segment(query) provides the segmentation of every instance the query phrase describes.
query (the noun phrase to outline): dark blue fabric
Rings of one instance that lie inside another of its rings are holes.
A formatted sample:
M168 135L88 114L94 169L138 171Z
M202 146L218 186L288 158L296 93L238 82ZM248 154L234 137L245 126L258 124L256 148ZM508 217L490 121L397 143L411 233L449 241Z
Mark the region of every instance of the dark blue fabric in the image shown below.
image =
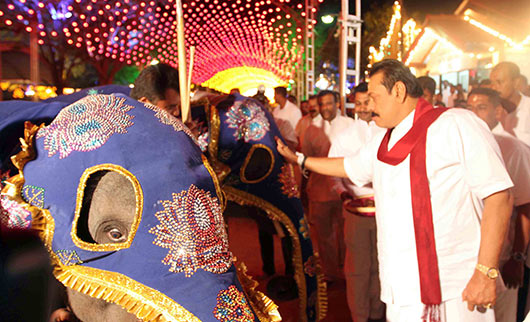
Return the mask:
M198 268L191 277L186 277L184 273L169 272L169 266L162 263L169 250L154 244L155 235L148 231L161 223L155 214L165 209L161 201L173 200L172 194L187 191L193 185L202 190L209 192L212 197L218 198L212 177L203 162L201 151L192 138L186 133L187 128L177 132L172 125L163 124L154 114L167 115L158 108L152 109L139 102L118 94L114 100L124 98L126 106L133 107L124 114L132 117L132 125L126 127L126 133L114 133L98 148L84 152L75 149L65 156L58 152L50 156L51 146L45 144L45 137L36 139L37 158L24 167L25 184L44 188L44 209L48 209L55 222L52 249L54 253L75 251L81 260L86 261L83 265L126 275L136 281L163 293L182 306L203 321L219 322L212 313L216 305L218 293L232 285L242 290L233 265L226 273L216 274ZM131 247L112 252L91 251L77 247L70 236L76 203L76 195L82 174L87 168L106 163L118 165L132 173L140 183L143 194L143 209L140 223ZM52 125L59 122L67 112L83 114L83 108L78 102L60 112ZM70 148L77 137L64 136L64 140L58 140ZM102 111L102 116L109 116L116 111ZM181 122L171 117L178 126Z
M231 95L216 106L219 114L220 122L220 127L218 143L218 154L216 158L231 168L231 174L225 179L223 183L263 199L279 209L286 214L298 233L302 254L302 260L304 264L309 261L313 261L313 252L312 245L304 218L302 203L298 197L290 197L282 192L282 184L279 177L282 167L286 164L283 158L277 151L275 137L283 138L272 116L258 101L238 95ZM238 103L257 106L261 109L268 121L270 127L263 136L256 140L251 139L247 142L243 139L237 139L237 129L229 125L234 122L229 119L230 110ZM241 180L240 171L251 148L257 144L265 145L273 152L274 164L272 171L266 178L257 183L246 183ZM315 275L304 273L307 292L307 316L309 321L316 321L316 314L315 300L317 297L317 279ZM223 155L230 155L226 160Z

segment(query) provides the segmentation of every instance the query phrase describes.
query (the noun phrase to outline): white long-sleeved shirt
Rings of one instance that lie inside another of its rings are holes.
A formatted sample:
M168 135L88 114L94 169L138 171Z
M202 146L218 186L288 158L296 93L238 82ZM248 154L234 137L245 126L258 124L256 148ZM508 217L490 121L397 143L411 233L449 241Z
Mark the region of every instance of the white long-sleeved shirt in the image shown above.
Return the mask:
M328 154L328 157L342 157L355 155L359 150L369 142L377 135L386 132L386 130L377 126L374 121L368 122L358 119L354 123L337 136L331 143L331 147ZM343 178L329 177L332 182L334 190L339 197L341 193L346 191L353 195L358 197L373 194L372 183L360 187L355 185L347 178Z
M481 235L480 229L483 206L483 199L495 193L512 187L512 183L503 163L499 148L487 125L471 112L463 109L450 109L441 115L428 129L426 145L426 168L430 190L435 239L443 301L459 298L472 275L477 261ZM411 201L410 155L396 167L377 160L377 152L383 135L379 135L355 155L344 159L344 166L350 180L360 187L372 181L375 195L378 251L382 301L399 305L421 304L419 273ZM412 128L414 112L412 112L394 128L389 141L389 149Z
M337 115L333 120L329 121L321 119L319 124L313 124L307 128L302 145L302 153L308 156L317 157L327 157L332 141L354 123L354 119L341 115ZM313 201L322 202L334 200L340 200L340 197L334 192L327 176L322 175L315 173L311 173L307 185L307 193L309 200Z

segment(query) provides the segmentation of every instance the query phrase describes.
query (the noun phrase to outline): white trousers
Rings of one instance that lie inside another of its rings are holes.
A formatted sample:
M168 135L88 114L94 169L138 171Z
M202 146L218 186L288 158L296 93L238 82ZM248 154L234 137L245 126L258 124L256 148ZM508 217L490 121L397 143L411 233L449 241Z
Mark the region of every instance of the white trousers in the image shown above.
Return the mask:
M495 317L493 309L488 309L483 313L478 312L476 309L472 312L467 309L467 302L463 302L461 298L458 298L442 302L440 309L441 309L441 322L495 322ZM416 305L400 306L393 304L387 304L387 321L392 322L422 322L422 317L424 306L422 303Z
M495 312L496 322L511 322L516 321L517 315L518 292L519 288L509 288L499 294L496 300L495 305Z

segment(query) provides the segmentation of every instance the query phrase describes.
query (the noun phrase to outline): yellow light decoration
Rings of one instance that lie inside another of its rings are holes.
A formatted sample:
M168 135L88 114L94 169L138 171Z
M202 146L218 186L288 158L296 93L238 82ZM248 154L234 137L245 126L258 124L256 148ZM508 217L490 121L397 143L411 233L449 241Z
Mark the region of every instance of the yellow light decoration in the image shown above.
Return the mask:
M440 36L430 28L428 26L426 29L426 33L430 36L434 37L445 45L451 48L451 50L455 51L459 54L462 55L463 53L464 52L451 42L445 38Z
M522 49L526 45L530 44L530 35L527 36L522 42L518 43L509 37L490 27L485 25L469 16L471 12L468 8L465 12L464 20L486 32L504 41L512 47L516 49Z
M396 28L397 21L401 19L401 7L398 1L395 1L393 7L394 12L391 19L387 33L385 37L381 39L378 51L374 47L370 47L370 52L373 58L373 62L377 62L382 60L385 56L386 46L389 45Z
M434 31L430 27L425 27L423 33L419 36L421 37L415 47L411 49L405 61L405 65L409 65L414 56L421 44L426 39L430 38L434 38L440 43L450 48L450 50L462 55L464 52L451 42L444 38L440 36Z
M271 72L263 69L252 67L235 67L217 73L211 78L200 85L211 88L228 94L232 88L239 88L241 94L257 88L261 84L268 88L273 88L279 86L287 86L288 84Z
M16 99L20 99L24 98L25 94L24 96L24 91L20 88L16 88L13 92L13 98Z
M417 24L414 19L410 18L405 24L402 29L402 32L404 35L403 43L405 52L408 51L414 42L414 41L421 31L421 28L417 28Z

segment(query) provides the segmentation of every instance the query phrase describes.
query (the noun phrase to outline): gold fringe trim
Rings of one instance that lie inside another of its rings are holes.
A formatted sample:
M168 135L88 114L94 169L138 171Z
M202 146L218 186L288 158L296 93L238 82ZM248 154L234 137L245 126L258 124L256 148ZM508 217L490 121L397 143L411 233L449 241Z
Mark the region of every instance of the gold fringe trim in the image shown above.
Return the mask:
M295 271L295 275L294 277L298 287L299 305L300 314L299 319L300 322L307 322L307 315L306 311L307 301L307 289L306 289L301 250L301 247L297 232L294 226L285 213L265 200L251 194L229 186L223 186L228 200L235 202L243 206L248 205L255 206L265 211L271 220L279 221L285 226L293 242L293 264ZM320 315L318 311L316 315Z
M64 266L57 262L54 273L57 279L67 287L97 299L101 299L111 303L115 303L144 321L169 322L169 321L184 322L201 322L198 318L167 296L160 292L144 285L124 275L117 273L79 265L69 266Z
M251 306L261 322L277 322L282 321L282 319L277 306L271 299L261 292L256 290L258 282L252 279L252 277L247 274L247 266L242 262L238 262L236 257L233 259L236 266L238 278L247 296L250 300Z
M10 159L20 172L6 181L6 187L1 191L9 198L17 202L32 213L32 222L31 227L38 232L50 255L55 277L66 286L84 294L119 305L129 312L146 321L175 322L200 322L200 320L180 305L165 295L140 283L122 274L77 265L71 266L64 266L58 257L52 250L52 243L55 227L54 220L49 211L26 203L22 198L21 190L25 182L23 170L26 163L34 159L36 155L34 145L36 132L45 125L38 126L25 122L24 138L20 140L22 151Z
M315 252L314 254L316 270L317 282L317 301L316 305L317 309L316 308L317 321L321 321L326 317L328 309L327 285L324 279L324 276L322 272L321 263L320 258L318 252Z
M268 177L272 171L274 167L275 161L274 155L272 151L268 146L261 144L255 144L251 146L251 147L245 158L244 162L240 170L240 178L242 182L252 184L258 183L262 181ZM266 173L266 174L259 178L254 180L250 180L246 178L245 173L247 167L255 150L259 148L265 149L269 154L271 158L271 162L269 168Z
M99 164L85 169L79 181L77 192L77 197L73 223L70 234L73 241L76 246L82 249L92 251L111 251L129 248L133 241L139 226L142 217L143 207L143 192L140 184L137 178L130 172L124 168L118 165L107 163L103 164ZM86 184L91 175L99 171L103 171L104 170L113 171L126 177L133 187L135 194L135 214L133 222L130 228L127 240L121 243L109 243L103 244L91 243L81 240L77 234L77 226L81 214Z
M210 108L209 119L210 127L209 125L210 135L210 142L208 146L208 150L212 167L217 175L219 181L221 182L229 175L231 171L230 167L224 164L217 159L218 151L218 142L220 131L220 120L218 112L216 107L213 104Z

